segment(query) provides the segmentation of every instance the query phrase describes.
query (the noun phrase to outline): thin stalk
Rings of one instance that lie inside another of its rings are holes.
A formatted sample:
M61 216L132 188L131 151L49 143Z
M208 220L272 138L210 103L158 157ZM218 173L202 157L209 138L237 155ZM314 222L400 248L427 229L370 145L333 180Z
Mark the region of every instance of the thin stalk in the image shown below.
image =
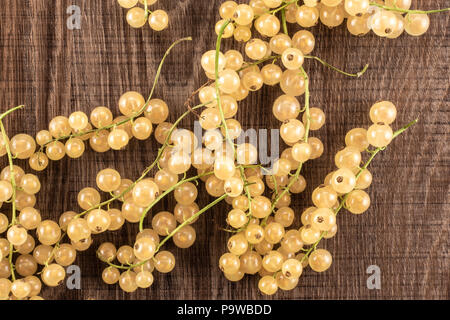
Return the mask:
M183 179L173 186L160 195L160 196L153 201L152 204L147 207L141 217L139 225L139 231L143 231L144 227L143 226L144 221L147 216L148 212L158 203L169 194L175 190L177 188L183 184L187 182L196 181L202 177L213 174L213 172L209 172L185 179Z
M13 157L11 151L8 137L2 121L0 119L0 127L2 135L3 140L5 144L5 148L7 153L8 161L10 169L10 180L12 187L13 190L11 199L12 209L11 226L15 225L16 223L16 191L17 187L16 182L14 170Z
M14 283L15 279L16 281L15 271L15 267L13 262L13 258L14 248L13 244L10 244L10 251L8 259L10 267L11 277Z
M251 220L253 216L252 213L252 198L249 190L249 186L246 177L244 167L241 166L240 169L240 173L242 181L243 179L244 185L244 191L247 197L249 204L249 210L248 217L249 221Z
M145 20L149 19L148 18L149 13L148 6L148 0L144 0L144 4L145 16Z
M174 230L164 239L161 241L157 247L156 252L158 252L163 245L170 239L180 230L185 226L191 223L196 220L199 216L213 207L217 204L224 200L227 196L226 193L209 204L201 210L185 221L181 224Z
M252 63L247 64L238 70L236 71L238 72L242 71L253 66L258 65L267 61L274 60L276 60L280 58L282 56L278 55L274 55L262 59Z
M310 129L311 120L310 113L310 95L309 82L309 78L306 72L302 66L300 69L305 81L305 107L304 107L307 120L305 126L305 131L304 142L308 142ZM280 200L289 190L299 178L301 172L303 167L303 163L300 164L296 171L292 177L288 185L284 189L281 193L277 194L273 202L272 201L271 214L275 209L277 204ZM263 219L261 226L265 226L270 215Z
M361 77L367 70L370 64L366 64L362 70L360 72L356 73L349 73L338 68L332 65L327 62L316 56L309 55L305 55L304 58L307 59L313 59L319 62L323 65L337 72L347 76L354 77ZM280 58L282 56L278 55L274 55L269 57L268 57L252 63L246 65L240 69L239 68L238 72L246 69L255 65L258 65L270 60L276 60Z
M302 74L305 81L305 107L304 107L307 120L305 126L305 131L304 142L308 142L310 130L311 123L310 108L310 90L309 85L310 81L308 75L302 66L300 70Z
M221 101L221 97L219 85L219 61L221 45L222 38L226 27L230 24L231 20L226 20L220 29L217 39L216 45L215 66L215 84L218 108L221 117L222 125L224 129L225 133L225 137L227 141L231 146L234 155L235 151L235 147L233 142L230 136L227 124L225 118L223 109Z
M316 56L307 55L303 57L306 59L313 59L319 62L323 65L337 72L350 77L356 77L358 78L362 76L367 70L369 66L369 64L366 64L362 70L360 72L356 73L349 73L342 70L330 64Z
M286 8L283 8L281 11L282 24L283 28L283 32L287 35L289 35L287 26L286 15Z
M450 8L439 9L429 10L416 10L404 9L397 7L391 7L377 3L378 2L370 2L370 6L374 6L390 11L411 14L430 14L443 12L450 11Z
M61 236L57 243L55 244L49 257L44 264L44 266L48 266L48 265L52 259L53 259L56 252L60 247L61 242L66 235L65 231Z
M10 226L13 226L17 224L16 217L16 189L17 187L15 178L13 158L10 147L9 139L2 121L5 117L15 111L20 109L24 107L23 105L12 108L1 115L0 116L0 128L2 136L3 141L7 155L10 169L10 180L12 187L12 194L11 199L12 211L11 222ZM11 277L14 282L16 280L13 261L14 246L10 243L9 258L8 260L10 265Z
M296 3L300 0L288 0L290 1L286 1L284 2L286 3L281 6L277 8L270 11L268 11L268 13L273 14L274 14L280 11L285 9L285 8L291 4Z

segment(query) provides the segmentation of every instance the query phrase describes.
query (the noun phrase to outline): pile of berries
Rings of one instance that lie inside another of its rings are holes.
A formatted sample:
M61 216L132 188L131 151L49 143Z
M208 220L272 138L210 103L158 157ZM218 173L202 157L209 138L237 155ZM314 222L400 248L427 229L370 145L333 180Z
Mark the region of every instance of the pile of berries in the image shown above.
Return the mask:
M216 24L217 41L215 50L205 51L200 62L208 81L188 99L187 110L174 122L167 122L170 107L162 100L152 98L153 90L147 100L138 92L128 92L119 97L118 108L122 115L115 117L107 107L94 107L89 117L81 111L52 119L47 130L38 131L36 138L20 133L9 140L2 119L24 106L13 108L0 115L0 155L8 159L8 165L0 172L0 204L11 208L11 215L0 214L0 299L39 299L42 283L51 287L59 285L65 278L65 268L75 262L78 253L91 247L95 236L107 232L116 232L128 224L138 224L140 230L129 244L102 243L97 249L97 256L106 265L101 277L107 285L118 284L124 292L133 292L140 288L149 288L154 282L153 272L168 273L175 269L176 259L166 246L169 240L178 248L188 249L196 242L197 234L194 224L199 217L223 201L231 206L226 219L226 231L232 234L227 243L228 252L219 257L218 266L229 281L239 281L246 275L260 274L259 289L263 294L272 295L279 290L293 290L306 267L321 273L332 265L331 253L319 246L322 239L332 238L337 232L337 215L343 208L356 215L367 211L372 201L365 191L373 182L368 166L377 154L385 149L393 139L417 122L412 122L394 132L391 127L397 115L397 108L389 101L375 103L370 110L371 127L351 129L345 137L346 147L335 155L336 168L312 194L313 206L298 214L291 207L292 197L306 190L306 180L301 174L305 162L319 158L324 153L324 144L311 134L324 126L326 117L323 109L310 106L310 81L303 63L313 60L345 75L360 77L368 68L354 74L345 72L310 54L316 45L312 32L302 29L290 36L287 23L296 23L306 29L319 21L332 28L347 19L347 27L352 34L361 35L373 30L378 36L397 38L404 30L411 35L422 35L430 26L427 14L445 10L409 10L412 1L325 0L315 1L251 0L248 5L226 0L220 7L221 20ZM62 213L58 221L46 220L36 208L36 193L42 188L39 178L14 164L14 159L28 159L30 169L43 172L50 160L57 161L64 157L79 158L85 151L86 141L96 153L124 149L133 137L140 140L149 139L153 132L160 146L154 160L137 178L128 179L112 168L103 168L96 176L96 188L86 187L77 194L78 207ZM270 168L261 165L258 147L245 140L243 125L235 117L241 102L264 86L279 85L283 93L272 103L272 113L280 123L280 134L285 147ZM137 0L117 0L121 6L128 9L127 20L132 27L140 28L148 21L154 30L167 28L168 18L165 12L147 10L157 0L139 0L145 8L137 7ZM201 138L190 130L178 127L182 120L192 114L196 116L202 130ZM243 54L237 48L221 52L222 40L231 37L245 44ZM202 208L196 203L201 181L213 200ZM154 206L170 195L175 198L177 205L160 212L153 212ZM155 78L154 89L166 56L175 45L189 38L174 42L163 58ZM297 218L303 225L299 230L292 227ZM198 105L190 107L192 98L198 99ZM299 96L304 96L304 105L300 105Z

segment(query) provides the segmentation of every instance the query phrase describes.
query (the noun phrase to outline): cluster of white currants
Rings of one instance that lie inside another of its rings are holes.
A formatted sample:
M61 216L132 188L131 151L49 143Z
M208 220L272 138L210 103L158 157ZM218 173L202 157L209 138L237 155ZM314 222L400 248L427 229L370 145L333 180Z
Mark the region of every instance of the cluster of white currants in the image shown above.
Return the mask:
M13 207L11 220L4 214L0 212L0 235L5 234L5 237L0 237L0 300L13 299L43 300L40 294L43 283L48 286L56 286L64 280L65 276L64 266L72 265L76 256L76 248L69 244L57 246L61 236L61 227L55 222L51 220L43 220L39 211L35 208L36 200L35 196L40 190L41 184L37 176L25 173L23 169L15 165L6 167L1 171L0 192L0 203L7 203ZM19 213L16 217L16 208Z
M336 216L343 207L353 214L361 214L370 207L370 197L364 190L372 184L372 176L367 168L373 156L362 166L362 152L366 151L372 156L385 148L395 138L390 125L395 119L397 112L395 107L391 102L383 101L373 105L370 111L370 118L374 123L369 129L357 128L350 130L345 138L346 148L336 153L335 162L338 169L330 173L325 179L324 184L314 190L312 194L313 207L307 208L300 216L303 226L299 229L285 229L292 225L296 217L295 212L287 205L278 208L273 217L269 217L264 225L259 223L258 219L248 220L248 203L240 207L236 207L228 214L228 222L232 228L236 229L235 233L228 241L228 252L220 258L219 266L229 281L239 281L247 274L260 274L259 288L262 293L269 295L276 293L278 289L291 290L295 288L304 269L308 266L316 272L324 272L332 265L332 256L327 250L316 248L321 240L334 237L337 232ZM265 203L255 198L251 204L255 206L252 212L253 217L265 217L259 213L264 209L270 214L270 200ZM368 150L371 145L376 150Z
M87 115L81 111L74 112L69 117L57 116L50 121L48 130L39 131L36 135L36 139L27 134L18 134L11 138L9 142L12 155L19 159L29 159L29 166L36 171L41 171L47 168L49 160L58 161L67 156L71 158L79 158L85 153L85 141L89 141L90 146L94 151L102 153L111 149L118 150L125 148L133 137L139 140L147 140L153 132L153 124L158 124L165 121L170 113L167 104L159 99L152 99L147 104L141 93L130 91L120 97L118 105L122 115L114 118L112 112L107 107L97 107L90 113L90 122ZM3 142L3 138L0 137L0 156L4 156L6 152L6 147Z
M347 19L346 25L349 32L354 35L363 35L372 30L376 35L393 39L399 37L404 31L413 36L420 36L428 30L430 21L427 13L441 12L447 9L426 11L418 10L410 10L412 0L376 0L372 1L366 0L290 0L250 0L249 4L238 4L234 1L226 1L221 7L220 11L222 19L233 19L234 24L227 27L225 37L230 37L234 35L235 39L241 41L248 41L251 37L252 17L257 18L252 26L261 34L268 37L273 37L279 32L280 26L286 22L299 25L304 28L309 28L317 25L319 21L330 28L339 26ZM282 11L282 21L274 14ZM223 20L216 25L216 31L220 29Z
M121 116L115 118L107 107L96 107L89 116L79 110L68 117L59 116L52 119L48 129L38 132L36 139L26 134L18 134L9 140L1 121L10 111L0 116L0 156L7 155L10 165L0 172L0 205L12 205L11 218L0 212L0 234L6 234L6 238L0 238L0 299L39 299L42 283L52 287L59 285L65 277L64 267L71 265L79 252L87 250L93 244L93 235L120 230L126 223L139 224L139 231L132 245L117 246L109 242L102 243L97 250L98 258L108 265L101 275L106 284L118 284L124 292L150 287L154 282L153 272L168 273L175 269L175 255L161 247L171 239L176 247L189 249L196 241L196 231L192 225L199 216L224 200L232 207L227 216L228 231L233 233L227 244L228 252L220 257L219 266L229 281L239 281L246 275L260 274L259 288L262 293L272 296L278 289L291 290L296 287L306 266L317 272L323 272L331 266L332 256L327 250L316 248L321 240L333 237L337 233L336 215L342 208L359 215L370 207L370 197L364 190L371 186L372 176L367 168L374 156L415 121L395 133L390 126L396 118L397 110L391 102L383 101L371 106L370 118L374 124L367 129L357 128L349 131L345 138L346 147L335 155L336 168L312 194L313 207L306 209L300 218L303 225L300 229L292 228L296 215L291 206L291 195L303 192L307 182L300 173L305 162L320 157L325 149L320 139L310 136L311 132L322 128L325 123L325 114L321 109L310 107L309 77L303 67L304 60L313 58L329 66L319 58L309 55L315 47L315 39L311 31L299 30L290 38L286 22L296 23L305 28L315 26L319 20L329 27L339 26L347 17L347 27L352 34L361 35L373 30L379 36L396 38L404 31L412 35L422 35L429 27L428 13L445 10L418 11L409 9L411 0L391 0L370 2L365 0L315 0L294 1L290 0L251 0L248 5L226 0L220 7L221 20L214 27L218 36L216 49L202 54L201 65L206 75L215 85L208 83L197 91L200 104L186 112L173 123L167 122L169 111L167 104L159 99L146 99L138 92L126 92L118 102ZM85 150L85 140L97 152L124 149L132 138L147 140L153 132L153 125L157 125L154 134L161 146L154 162L134 181L122 178L119 172L111 168L101 170L96 177L96 187L110 197L105 201L97 189L87 187L79 192L77 200L82 212L68 211L61 215L58 222L43 220L36 206L36 193L42 188L39 179L13 164L14 159L28 159L31 169L42 171L48 166L49 160L60 160L66 155L72 158L80 158ZM242 124L234 118L238 111L238 103L265 85L273 86L279 84L284 94L274 101L272 111L275 118L280 121L280 135L287 147L269 170L258 164L258 149L250 143L236 143L242 132ZM147 8L158 0L117 0L121 6L128 9L127 21L134 28L142 27L148 20L153 30L162 30L168 26L168 15L162 10L151 12ZM205 132L200 140L191 130L176 128L182 119L199 108L204 108L199 117L199 123ZM172 193L177 203L172 212L163 211L152 215L151 228L144 228L144 220L155 205ZM251 61L246 62L241 51L232 49L222 53L220 49L222 39L231 37L245 44L245 54ZM201 209L197 203L199 180L204 182L207 193L216 199ZM366 163L361 165L364 151L371 155ZM298 97L305 94L305 106L301 107ZM190 169L195 169L198 175L187 177ZM70 243L61 242L67 234ZM253 26L260 36L253 37ZM40 279L35 275L41 265ZM136 7L139 1L145 8ZM149 177L155 167L157 173ZM24 278L17 280L16 273Z
M159 0L117 0L119 5L125 9L129 9L126 16L127 23L134 28L141 28L148 22L151 29L157 31L161 31L167 28L169 23L169 18L168 14L163 10L159 10L151 11L147 8L155 3ZM138 2L145 7L144 8L137 6Z

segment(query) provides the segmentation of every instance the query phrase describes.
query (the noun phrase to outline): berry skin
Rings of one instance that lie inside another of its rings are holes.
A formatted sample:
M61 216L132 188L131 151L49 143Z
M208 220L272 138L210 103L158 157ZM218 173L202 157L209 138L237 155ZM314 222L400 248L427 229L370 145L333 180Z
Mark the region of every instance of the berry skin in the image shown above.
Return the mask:
M133 28L140 28L144 26L147 21L147 19L145 16L145 10L139 7L136 7L131 9L127 12L126 19L129 25Z
M169 17L167 13L163 10L156 10L150 14L149 19L148 17L149 24L152 29L156 31L161 31L167 28L169 23Z
M145 237L138 239L134 245L134 254L139 260L144 261L148 260L152 258L155 252L156 248L156 246L153 240L149 238Z
M334 172L334 173L331 179L331 185L332 187L337 193L344 194L348 193L354 189L356 185L356 178L352 171L351 170L346 168L342 168Z
M238 257L237 256L230 253L225 253L227 254L222 255L219 260L219 268L224 272L231 274L233 274L239 271L240 265L240 261Z
M408 14L405 19L405 30L409 35L414 36L418 36L423 35L428 29L430 24L430 20L427 14Z
M370 117L371 121L375 124L380 123L387 125L389 125L395 121L397 115L397 111L395 105L391 102L387 101L383 101L375 104L371 107L370 112Z
M236 2L234 1L226 1L220 6L219 11L219 13L223 20L224 19L230 19L232 18L237 7L238 6Z
M272 37L279 33L281 26L279 19L274 15L268 14L263 14L256 20L254 25L256 30L263 36Z
M392 129L389 125L381 124L375 124L370 127L369 128L367 132L367 139L370 144L375 147L380 148L385 147L392 141L393 137L393 133Z
M118 0L118 4L122 7L128 9L129 9L137 5L138 1L139 0Z
M266 295L273 295L277 292L278 288L278 285L276 279L272 276L263 276L265 277L261 278L258 284L258 287L261 292Z
M97 174L96 182L99 189L105 192L112 192L120 187L121 183L121 179L120 175L116 170L112 169L104 169Z
M319 272L323 272L327 270L331 266L332 262L332 257L330 253L327 250L323 249L317 249L310 254L309 261L309 265L314 271Z
M51 264L43 268L41 276L42 280L47 286L54 287L58 286L63 280L64 279L66 274L64 268L61 266L57 264Z

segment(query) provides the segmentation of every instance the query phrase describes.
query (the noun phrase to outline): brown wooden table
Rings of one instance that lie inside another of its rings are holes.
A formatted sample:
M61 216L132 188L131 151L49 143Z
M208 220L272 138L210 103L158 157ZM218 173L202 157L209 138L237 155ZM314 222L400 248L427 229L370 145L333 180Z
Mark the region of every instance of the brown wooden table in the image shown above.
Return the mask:
M449 14L432 15L430 31L418 39L404 34L397 40L382 39L371 34L361 38L351 36L343 26L331 30L323 26L312 28L317 40L316 56L354 73L369 62L369 71L360 79L347 78L309 60L305 66L311 77L312 105L325 109L328 124L317 134L325 142L326 148L322 158L308 164L304 173L309 185L305 193L295 197L292 206L298 214L311 203L310 193L333 167L334 153L343 146L345 133L355 126L369 126L368 110L375 101L385 99L393 101L398 107L398 127L418 117L420 123L398 139L376 159L371 167L375 179L370 192L373 204L366 214L359 216L344 213L338 217L339 231L336 237L322 244L334 255L334 264L328 272L318 275L309 270L302 276L299 287L292 291L278 293L274 299L448 299L449 270L448 251L449 227L449 67ZM178 0L162 1L158 6L168 11L171 19L170 30L158 33L146 28L133 31L125 22L125 11L114 1L49 0L19 1L5 0L0 15L0 92L1 110L23 103L28 107L7 118L9 135L21 132L32 134L47 127L52 117L80 110L87 112L100 105L107 105L118 114L117 100L123 92L133 90L148 94L160 58L171 43L181 37L192 36L195 41L178 46L167 60L156 95L169 103L172 121L182 113L185 99L206 80L199 63L202 53L215 47L214 26L220 1ZM155 283L152 288L129 295L115 287L103 284L100 277L104 265L95 258L95 250L101 242L98 237L90 250L79 255L77 262L82 271L82 290L45 289L43 296L51 299L262 299L257 289L257 277L247 277L237 284L229 284L218 269L218 258L224 252L228 234L222 231L228 206L223 204L203 216L195 226L199 240L188 250L173 249L178 261L175 271L168 275L155 274ZM76 195L81 188L94 185L97 171L110 165L127 177L134 178L155 158L157 143L152 138L145 142L133 141L125 151L100 154L89 151L79 160L65 160L51 164L45 172L39 174L43 186L37 204L44 217L56 219L65 210L77 210ZM238 118L248 128L277 128L280 123L271 115L271 103L281 93L278 88L265 88L240 104ZM120 234L107 234L101 237L102 241L112 241L118 245L132 243L136 227L127 225ZM80 5L82 14L82 30L68 30L66 8L72 4ZM377 264L381 269L381 290L368 290L366 268ZM445 0L431 1L413 1L413 6L425 9L448 6ZM175 201L170 197L154 210L173 209ZM202 191L198 204L205 205L211 200ZM192 117L182 123L188 128L192 123Z

